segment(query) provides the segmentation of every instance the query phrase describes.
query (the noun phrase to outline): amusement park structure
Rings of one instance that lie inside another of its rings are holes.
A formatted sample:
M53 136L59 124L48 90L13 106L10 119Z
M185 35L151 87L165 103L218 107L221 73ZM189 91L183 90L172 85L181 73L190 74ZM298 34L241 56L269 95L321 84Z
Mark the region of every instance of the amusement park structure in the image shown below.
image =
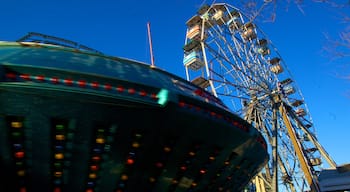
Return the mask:
M252 180L249 188L259 192L268 191L290 191L294 192L305 191L320 191L318 176L326 162L331 169L337 167L337 165L318 141L312 119L302 94L279 53L266 36L253 21L244 15L237 7L224 3L213 3L215 4L202 6L194 16L187 21L187 28L183 59L187 80L209 91L217 97L222 99L233 112L239 115L259 130L268 142L269 160L264 169Z
M32 32L15 42L0 42L0 113L0 191L13 192L127 192L135 192L152 191L156 192L207 191L241 191L268 161L267 145L261 133L250 124L229 110L222 101L203 89L181 78L150 65L130 60L105 55L98 51L72 41L44 34Z
M226 3L214 3L200 8L195 16L188 20L183 62L185 67L187 80L155 67L153 61L151 65L128 59L110 56L76 42L53 36L32 32L14 42L0 41L0 191L13 192L110 192L138 192L149 191L158 192L249 191L266 192L289 191L296 192L341 190L336 184L349 187L350 165L338 166L317 140L312 120L303 97L280 55L261 30L238 9ZM323 165L326 161L329 168L324 172Z

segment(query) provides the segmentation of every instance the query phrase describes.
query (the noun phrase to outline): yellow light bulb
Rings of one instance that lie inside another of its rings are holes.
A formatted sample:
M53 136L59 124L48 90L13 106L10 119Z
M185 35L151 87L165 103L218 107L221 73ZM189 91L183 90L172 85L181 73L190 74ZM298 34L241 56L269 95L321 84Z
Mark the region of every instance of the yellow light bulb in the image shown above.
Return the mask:
M11 127L16 128L22 128L23 125L22 122L11 122Z
M55 159L59 159L59 160L64 158L64 154L62 153L56 153L55 155Z
M57 136L56 134L55 139L60 141L65 140L65 136L61 134L58 135Z
M96 138L96 143L100 144L104 144L105 143L105 139L103 138Z

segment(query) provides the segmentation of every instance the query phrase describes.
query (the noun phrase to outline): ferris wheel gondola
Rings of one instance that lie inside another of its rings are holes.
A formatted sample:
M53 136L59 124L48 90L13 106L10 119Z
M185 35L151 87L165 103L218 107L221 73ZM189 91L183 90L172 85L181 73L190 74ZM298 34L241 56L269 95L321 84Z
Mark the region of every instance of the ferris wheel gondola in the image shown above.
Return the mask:
M195 15L186 22L187 28L184 48L184 57L183 61L187 79L202 88L212 92L212 94L223 100L231 110L239 115L258 129L269 143L270 161L262 172L252 181L256 188L260 188L266 191L273 190L280 188L284 191L302 191L311 190L318 191L317 177L324 161L327 161L330 166L335 167L336 165L316 139L316 135L312 119L304 98L294 79L281 56L266 35L236 7L223 3L202 6Z

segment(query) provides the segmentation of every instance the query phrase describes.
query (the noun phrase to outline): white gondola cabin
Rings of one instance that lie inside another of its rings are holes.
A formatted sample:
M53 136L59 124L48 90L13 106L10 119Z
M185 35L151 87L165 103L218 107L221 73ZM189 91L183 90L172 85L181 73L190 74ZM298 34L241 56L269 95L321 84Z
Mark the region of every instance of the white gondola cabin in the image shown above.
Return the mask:
M276 65L272 65L270 68L271 71L276 74L279 74L283 72L283 69L281 65L279 64L274 64Z
M242 35L243 39L247 40L251 40L256 38L257 36L256 32L255 31L255 27L252 23L248 23L243 26L243 31Z
M192 27L188 29L186 36L189 39L200 39L201 32L201 28L200 25L196 25L192 26Z
M242 24L242 21L241 21L239 12L235 10L236 11L233 11L229 14L227 15L228 19L227 24L232 31L233 29L233 31L241 28Z
M311 158L310 160L310 164L313 166L317 166L322 164L322 162L320 158Z
M204 89L208 87L210 84L209 85L209 80L208 80L203 77L198 77L193 80L191 82L196 85Z
M280 59L276 57L274 58L269 61L271 65L270 70L272 72L276 74L279 74L283 72L283 68L280 63Z
M193 40L191 40L187 42L187 43L183 48L184 51L186 52L190 52L194 50L198 50L200 47L200 41L195 39Z
M266 39L262 39L258 41L258 47L257 52L263 56L270 54L270 49L268 47L267 41Z
M294 93L295 93L295 89L291 86L287 86L283 88L284 93L288 95L290 95Z
M295 112L297 116L302 117L300 116L305 116L306 114L305 110L302 108L300 108L295 111Z
M304 102L301 100L295 100L291 105L295 107L297 107L303 104Z
M187 67L193 70L197 70L203 67L204 65L204 63L201 57L200 53L196 52L197 51L192 51L192 52L188 54L184 57L183 62L185 66L186 67Z
M214 12L212 14L212 19L219 25L221 25L225 23L226 22L224 17L225 15L225 7L222 5L215 5L217 6L213 6L213 10Z

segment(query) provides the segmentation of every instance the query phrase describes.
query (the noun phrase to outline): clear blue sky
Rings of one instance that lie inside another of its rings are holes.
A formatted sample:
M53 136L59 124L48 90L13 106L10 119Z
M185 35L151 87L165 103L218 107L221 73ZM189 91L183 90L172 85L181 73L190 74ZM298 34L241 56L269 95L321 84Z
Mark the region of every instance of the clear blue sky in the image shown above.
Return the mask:
M0 15L1 21L0 40L13 41L32 31L69 39L91 47L110 55L129 58L144 62L150 62L146 23L150 21L153 41L153 49L155 56L155 62L158 67L185 78L185 73L182 61L183 54L182 49L185 39L186 28L185 23L190 17L194 15L202 3L202 0L176 0L170 1L150 0L146 1L140 0L136 1L104 0L54 0L48 1L38 0L34 1L5 0L1 1L1 10ZM345 27L340 21L336 12L327 6L307 3L303 8L304 14L298 10L296 6L290 6L287 11L283 10L278 11L277 20L273 23L259 22L259 26L267 35L277 48L282 56L304 96L316 127L318 139L338 164L350 163L350 127L348 121L350 117L350 79L344 79L345 75L350 74L350 58L332 61L329 57L323 57L322 48L326 43L324 33L328 33L335 38L340 31ZM235 1L225 1L233 5ZM350 13L349 8L344 13Z

